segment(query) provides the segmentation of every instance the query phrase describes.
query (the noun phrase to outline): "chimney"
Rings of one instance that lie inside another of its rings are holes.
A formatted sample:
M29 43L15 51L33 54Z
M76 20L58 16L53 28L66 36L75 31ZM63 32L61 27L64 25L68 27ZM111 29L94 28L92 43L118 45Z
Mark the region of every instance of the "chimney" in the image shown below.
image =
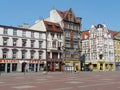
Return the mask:
M25 23L22 25L17 26L20 28L28 29L29 28L29 24Z

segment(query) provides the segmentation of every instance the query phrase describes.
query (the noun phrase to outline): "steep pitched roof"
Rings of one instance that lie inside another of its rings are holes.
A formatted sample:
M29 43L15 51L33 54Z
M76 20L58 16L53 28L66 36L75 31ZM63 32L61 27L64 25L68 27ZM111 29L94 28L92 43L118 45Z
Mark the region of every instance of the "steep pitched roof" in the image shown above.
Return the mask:
M118 33L117 31L109 30L109 31L113 37L115 35Z
M60 24L52 22L47 21L43 21L47 30L47 31L54 32L62 33L63 31L60 25Z
M61 18L65 18L65 17L69 11L67 10L68 11L64 11L56 10L61 17Z
M85 35L87 35L89 39L89 30L85 30L87 31L83 31L82 34L82 40L84 40L85 39Z

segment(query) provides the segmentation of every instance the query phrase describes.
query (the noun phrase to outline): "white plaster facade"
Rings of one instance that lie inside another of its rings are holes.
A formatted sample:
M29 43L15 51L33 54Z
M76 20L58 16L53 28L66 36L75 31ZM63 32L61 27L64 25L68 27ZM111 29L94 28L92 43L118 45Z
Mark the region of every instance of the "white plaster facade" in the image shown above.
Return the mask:
M28 64L34 64L33 66L34 70L32 71L39 71L40 64L44 62L46 56L45 51L45 47L46 49L45 45L46 43L45 32L43 32L36 30L22 28L7 26L2 26L1 24L0 29L0 54L1 52L0 56L0 60L1 60L0 66L2 67L2 71L8 72L17 71L22 71L22 63L25 62L28 67L28 69L30 65ZM23 50L25 51L24 56L23 55ZM22 44L25 42L25 45ZM32 52L34 53L32 56ZM37 66L37 70L36 68L35 66ZM8 69L9 67L10 69L10 70ZM33 45L32 43L33 41ZM12 66L13 65L15 66Z

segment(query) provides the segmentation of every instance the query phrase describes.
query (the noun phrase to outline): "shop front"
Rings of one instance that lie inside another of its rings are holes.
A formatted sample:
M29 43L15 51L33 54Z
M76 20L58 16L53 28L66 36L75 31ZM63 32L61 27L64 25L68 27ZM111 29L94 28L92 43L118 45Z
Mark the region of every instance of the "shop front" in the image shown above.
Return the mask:
M43 70L44 66L44 61L40 60L0 60L0 71L3 72L9 73L12 72L17 72L15 71L20 72L24 72L27 71L25 72L33 71L37 72Z
M65 65L65 68L66 66L65 70L76 71L82 70L81 69L81 64L80 60L66 60L64 61Z
M0 60L0 71L3 72L9 73L10 72L17 71L17 66L18 60Z
M116 67L116 71L120 71L120 62L117 62L115 63Z
M48 71L54 71L52 72L57 71L62 71L63 63L61 59L52 59L48 61L47 60L47 64L48 68L47 67Z
M114 71L115 69L115 63L113 62L109 62L101 61L97 61L99 62L94 62L90 64L91 63L86 64L89 65L90 68L94 71Z

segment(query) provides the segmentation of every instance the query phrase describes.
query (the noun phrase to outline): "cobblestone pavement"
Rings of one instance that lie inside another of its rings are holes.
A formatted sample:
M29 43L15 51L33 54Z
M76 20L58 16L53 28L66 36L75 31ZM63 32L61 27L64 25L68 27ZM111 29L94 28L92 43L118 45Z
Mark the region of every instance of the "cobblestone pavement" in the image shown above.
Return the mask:
M120 72L113 71L109 72L96 72L92 71L94 72L48 72L47 74L45 73L15 73L9 74L11 73L6 74L2 74L0 77L0 90L120 90Z

